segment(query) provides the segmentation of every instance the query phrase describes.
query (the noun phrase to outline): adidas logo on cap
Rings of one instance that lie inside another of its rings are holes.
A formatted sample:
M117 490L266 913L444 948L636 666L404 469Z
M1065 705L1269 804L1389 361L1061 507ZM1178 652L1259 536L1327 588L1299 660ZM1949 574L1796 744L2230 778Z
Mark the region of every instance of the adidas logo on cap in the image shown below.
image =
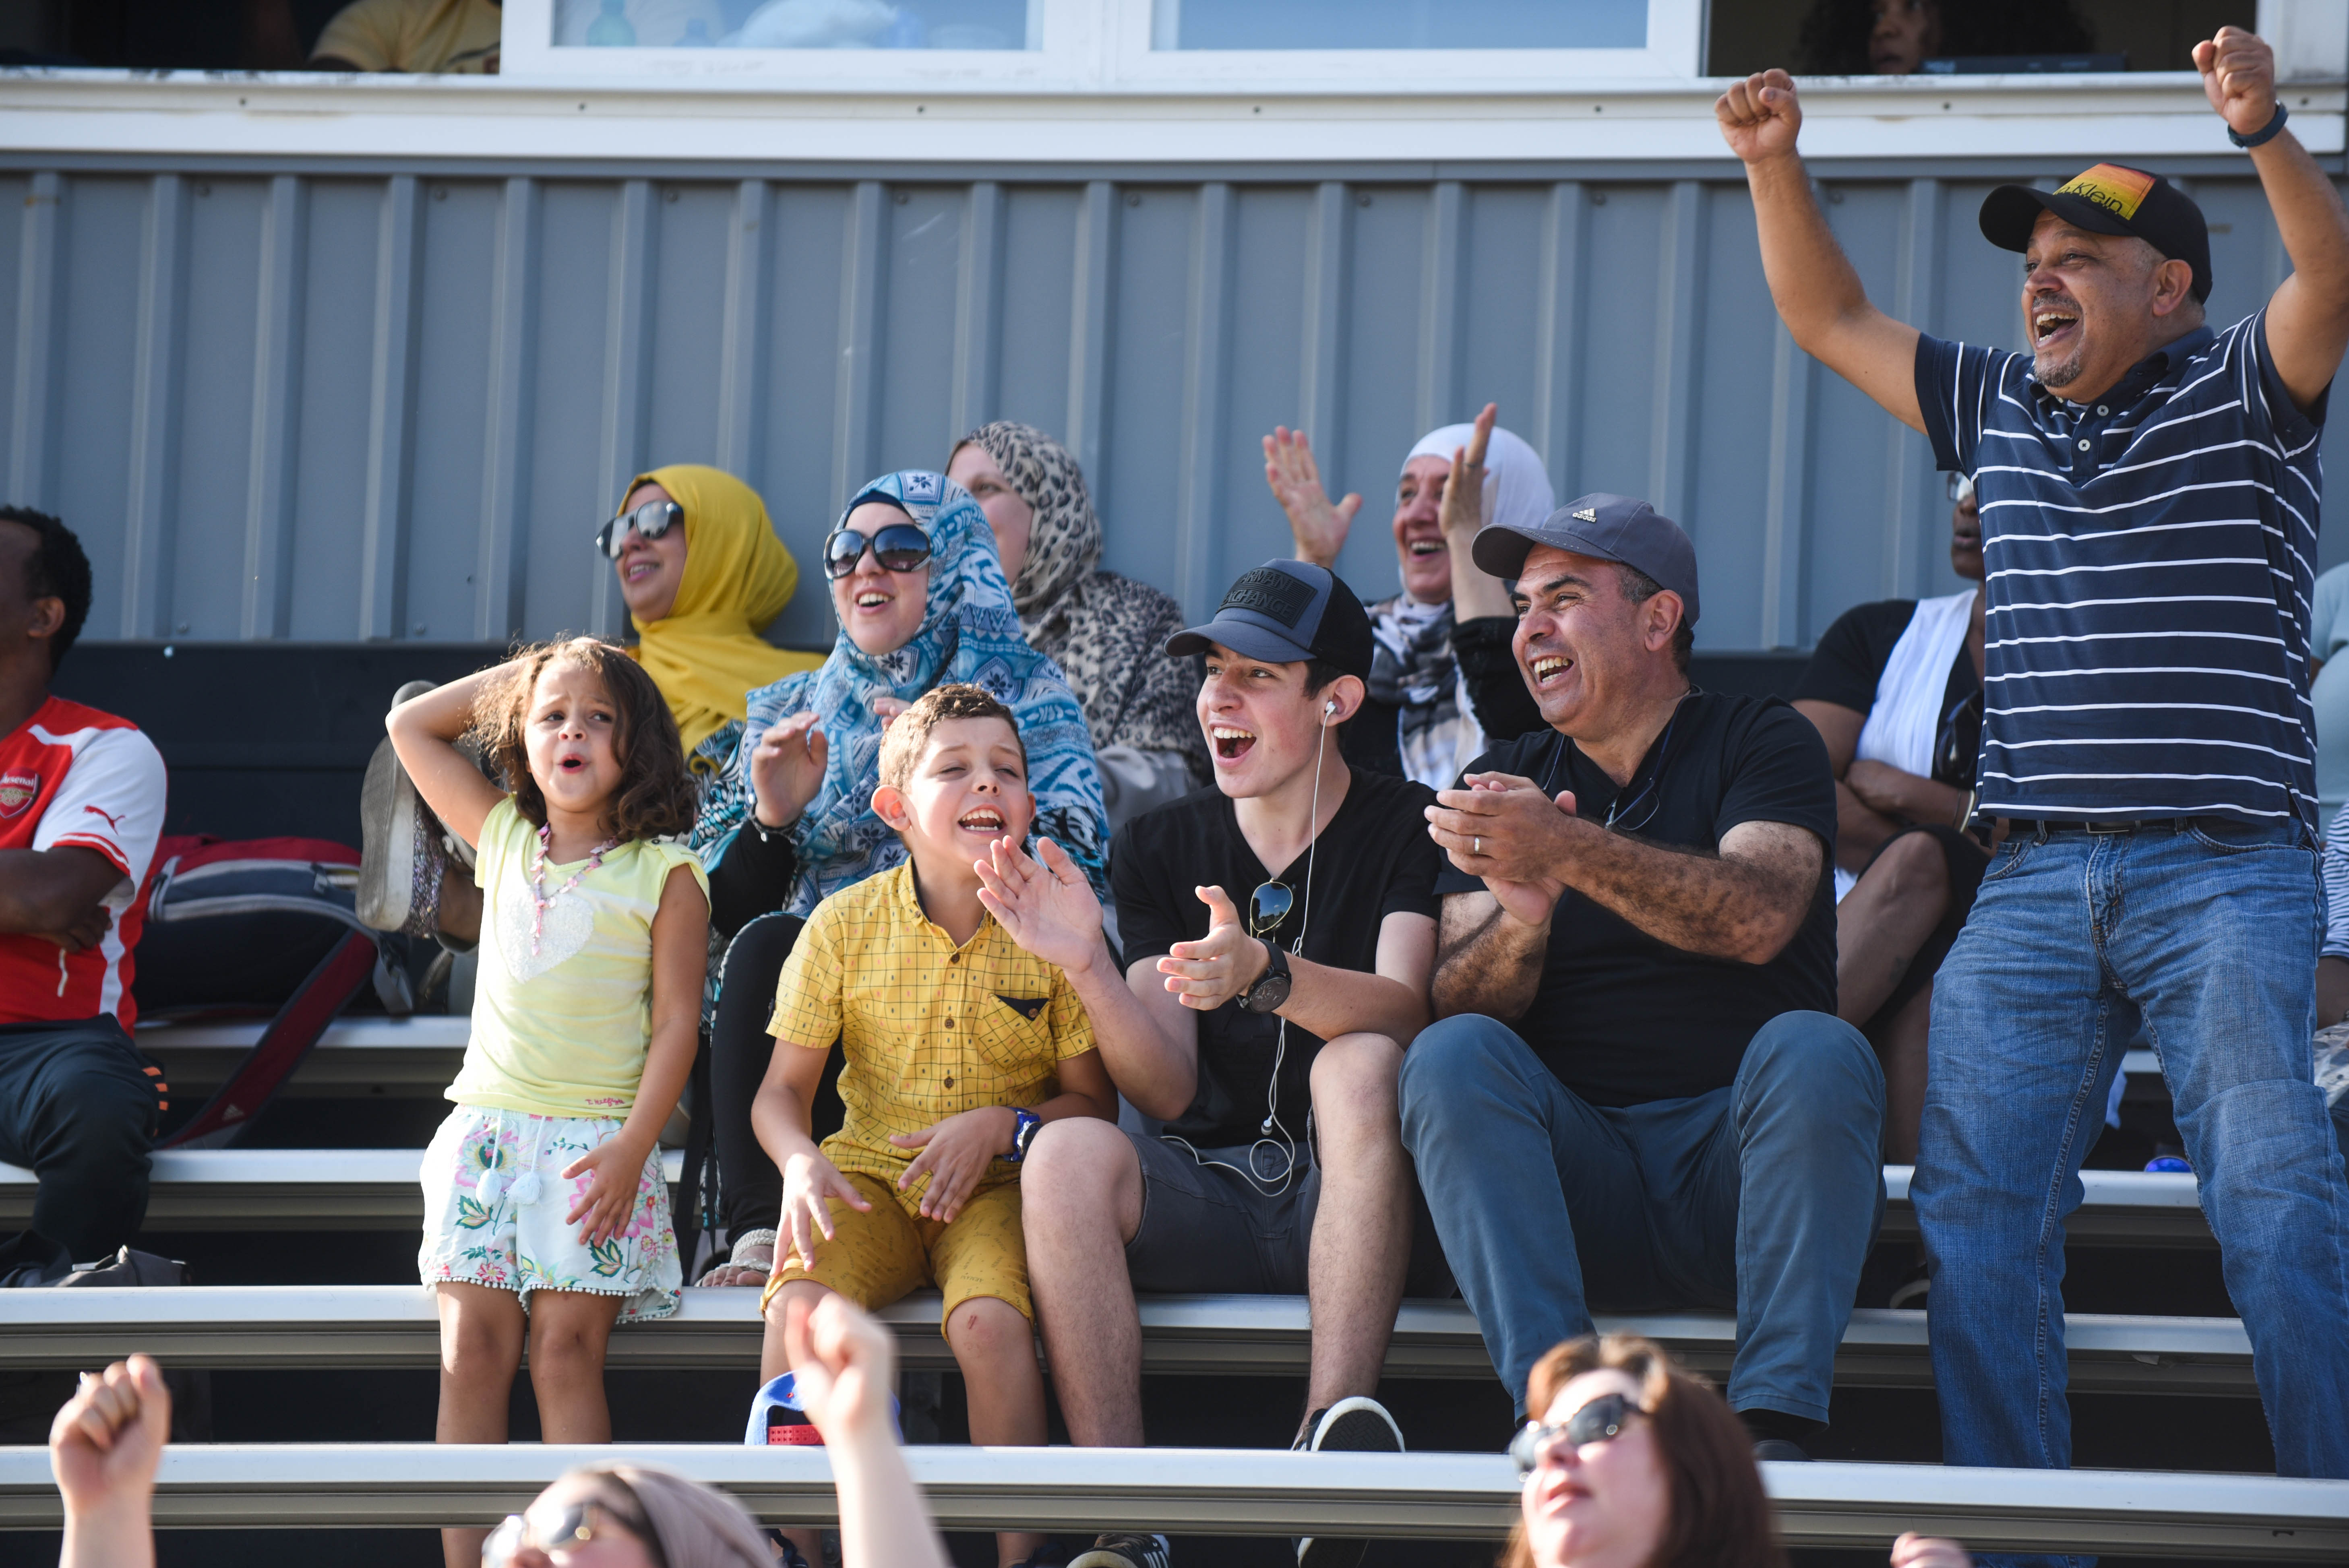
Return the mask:
M1584 508L1576 510L1569 514L1576 520L1589 522L1597 521L1595 508Z

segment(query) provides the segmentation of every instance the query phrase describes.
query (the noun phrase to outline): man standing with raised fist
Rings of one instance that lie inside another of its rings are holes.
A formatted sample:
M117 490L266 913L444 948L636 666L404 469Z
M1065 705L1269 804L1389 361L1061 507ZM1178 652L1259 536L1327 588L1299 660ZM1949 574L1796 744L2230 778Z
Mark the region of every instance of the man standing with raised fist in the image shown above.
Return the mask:
M2022 300L2029 352L2007 353L1936 340L1876 309L1827 229L1795 149L1802 109L1792 79L1777 70L1735 84L1716 104L1723 136L1746 166L1772 295L1796 342L1932 440L1939 467L1975 475L1987 568L1986 709L1975 810L2006 832L1970 919L1937 980L1915 1199L1932 1264L1930 1329L1949 1461L2060 1468L2071 1462L2061 1297L2064 1215L2081 1201L2080 1169L2125 1046L2140 1025L2158 1052L2253 1359L2282 1472L2349 1477L2349 1190L2312 1076L2313 968L2318 907L2306 617L2321 493L2320 425L2349 333L2349 222L2329 180L2286 128L2268 45L2230 26L2193 52L2212 107L2257 169L2294 268L2262 311L2219 332L2203 321L2211 282L2206 226L2192 201L2152 173L2102 162L2052 192L2004 185L1982 204L1982 232L2024 259Z

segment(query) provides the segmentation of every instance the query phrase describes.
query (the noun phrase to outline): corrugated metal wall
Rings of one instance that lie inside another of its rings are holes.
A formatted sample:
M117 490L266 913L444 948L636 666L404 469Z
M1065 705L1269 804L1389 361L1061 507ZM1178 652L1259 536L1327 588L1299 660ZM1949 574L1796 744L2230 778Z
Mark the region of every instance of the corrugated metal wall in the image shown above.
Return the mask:
M955 435L987 418L1014 417L1061 433L1083 459L1108 530L1107 565L1164 586L1202 614L1235 573L1288 546L1262 480L1258 437L1281 422L1310 430L1336 482L1371 497L1341 570L1368 598L1395 583L1385 503L1400 458L1421 431L1492 400L1547 459L1561 498L1599 488L1645 495L1692 528L1708 591L1699 645L1716 651L1803 647L1854 601L1948 588L1945 505L1925 447L1790 346L1764 291L1745 186L1726 165L1713 178L1497 182L925 183L0 170L0 338L8 497L60 511L89 544L99 588L88 637L462 641L621 626L617 598L589 539L631 471L665 460L716 462L757 485L804 568L849 488L889 467L940 465ZM1971 216L1989 179L1830 181L1830 214L1880 304L1943 335L2013 341L2019 263L1980 240ZM2254 181L2194 181L2213 225L2218 320L2251 309L2282 274L2282 251ZM832 635L821 581L812 570L772 637L820 646Z

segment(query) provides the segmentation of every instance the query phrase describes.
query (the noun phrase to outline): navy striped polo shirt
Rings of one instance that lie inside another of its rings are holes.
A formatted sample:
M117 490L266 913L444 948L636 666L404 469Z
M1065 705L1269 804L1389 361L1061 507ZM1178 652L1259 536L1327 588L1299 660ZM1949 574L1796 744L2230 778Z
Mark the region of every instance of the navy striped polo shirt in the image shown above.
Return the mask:
M1940 468L1974 473L1986 559L1985 719L1977 774L1985 817L2140 819L2210 814L2263 822L2297 817L2314 828L2313 721L2308 693L2308 623L2322 480L2319 442L2324 399L2307 416L2297 410L2269 361L2263 311L2220 334L2205 325L2147 358L2094 404L2073 404L2037 384L2032 356L1920 337L1914 368L1919 402Z

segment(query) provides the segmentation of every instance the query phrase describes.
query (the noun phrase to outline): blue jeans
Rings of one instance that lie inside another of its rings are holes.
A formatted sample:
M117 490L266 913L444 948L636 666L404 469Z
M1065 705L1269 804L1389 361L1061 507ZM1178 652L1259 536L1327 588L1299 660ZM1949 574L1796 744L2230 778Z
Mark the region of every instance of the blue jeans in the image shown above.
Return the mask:
M1857 1029L1826 1014L1795 1011L1770 1021L1751 1040L1733 1086L1689 1099L1617 1108L1595 1108L1565 1088L1513 1030L1485 1016L1454 1016L1423 1031L1406 1052L1401 1082L1401 1123L1450 1266L1477 1319L1497 1373L1522 1407L1531 1367L1558 1342L1592 1331L1589 1301L1618 1310L1735 1306L1738 1339L1728 1394L1732 1407L1827 1420L1834 1359L1884 1204L1879 1148L1884 1088L1877 1057Z
M2205 820L2181 832L2166 824L2122 836L2068 831L2010 838L1985 875L1971 919L1936 977L1920 1160L1913 1191L1932 1270L1929 1325L1947 1463L2063 1469L2071 1460L2062 1293L2065 1217L2084 1196L2078 1172L2099 1131L2107 1088L2137 1030L2159 1055L2206 1213L2221 1247L2226 1284L2245 1322L2282 1473L2307 1477L2349 1477L2349 1188L2313 1074L2313 974L2322 919L2315 851L2298 827L2212 826Z

